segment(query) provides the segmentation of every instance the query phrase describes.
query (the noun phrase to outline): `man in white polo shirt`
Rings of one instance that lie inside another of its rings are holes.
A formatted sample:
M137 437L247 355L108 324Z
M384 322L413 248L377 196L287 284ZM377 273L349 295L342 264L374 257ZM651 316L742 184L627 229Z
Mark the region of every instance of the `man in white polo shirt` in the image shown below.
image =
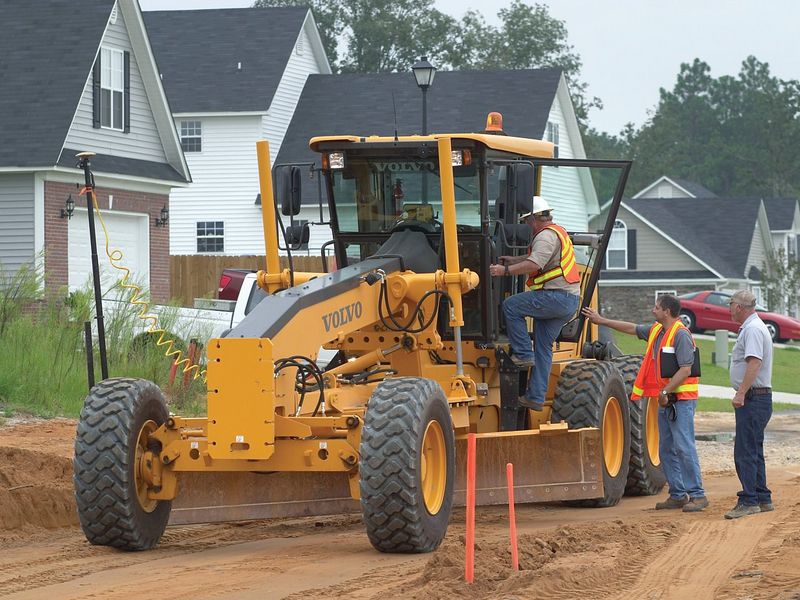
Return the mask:
M735 410L736 427L734 453L735 468L743 489L738 494L738 504L724 516L727 520L754 514L774 510L770 491L767 487L763 448L764 432L772 414L772 397L771 382L773 349L771 335L755 310L755 298L751 292L742 290L734 293L729 304L731 317L741 325L731 356L730 379L732 387L736 390L732 403Z

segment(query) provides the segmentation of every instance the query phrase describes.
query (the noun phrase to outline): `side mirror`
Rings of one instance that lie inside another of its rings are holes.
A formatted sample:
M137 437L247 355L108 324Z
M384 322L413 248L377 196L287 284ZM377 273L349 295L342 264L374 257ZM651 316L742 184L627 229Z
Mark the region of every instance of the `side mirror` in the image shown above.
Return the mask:
M286 244L294 249L298 249L301 246L309 243L310 237L310 228L308 223L304 223L303 225L293 225L286 228Z
M289 166L280 169L278 179L278 194L281 206L281 213L285 216L295 216L300 213L301 205L301 171L299 167L293 166Z
M534 176L535 172L533 166L529 163L518 163L509 168L509 183L512 201L516 211L515 219L518 215L528 212L532 209L532 198L534 194Z

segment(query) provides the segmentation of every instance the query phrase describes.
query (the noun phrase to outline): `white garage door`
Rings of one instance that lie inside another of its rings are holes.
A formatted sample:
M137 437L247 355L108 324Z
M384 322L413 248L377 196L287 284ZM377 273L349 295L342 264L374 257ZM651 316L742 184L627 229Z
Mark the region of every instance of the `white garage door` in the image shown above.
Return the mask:
M108 231L110 251L121 250L123 257L118 263L130 269L132 278L138 283L149 285L149 235L147 215L140 215L107 211L102 213ZM91 254L87 212L76 208L75 212L68 225L68 281L70 290L82 288L91 289ZM97 239L97 249L104 295L123 276L123 272L111 267L105 248L105 235L95 214L95 228Z

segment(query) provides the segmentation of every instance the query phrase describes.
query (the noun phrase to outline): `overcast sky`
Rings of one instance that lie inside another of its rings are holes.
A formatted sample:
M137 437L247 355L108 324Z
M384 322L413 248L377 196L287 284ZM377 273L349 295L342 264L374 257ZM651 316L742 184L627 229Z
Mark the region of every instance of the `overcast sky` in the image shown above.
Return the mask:
M589 85L588 94L602 98L604 109L590 112L590 124L603 132L618 133L627 121L640 127L658 102L659 87L673 88L681 63L699 58L710 64L714 78L724 74L736 75L743 60L751 54L770 65L772 74L784 79L800 79L800 53L797 46L797 27L800 22L800 2L795 0L552 0L539 0L548 6L552 17L565 21L569 34L569 41L583 61L582 78ZM489 23L498 24L496 14L499 9L510 4L510 0L434 0L438 9L457 18L470 9L481 11ZM240 7L252 5L252 0L139 0L142 10Z

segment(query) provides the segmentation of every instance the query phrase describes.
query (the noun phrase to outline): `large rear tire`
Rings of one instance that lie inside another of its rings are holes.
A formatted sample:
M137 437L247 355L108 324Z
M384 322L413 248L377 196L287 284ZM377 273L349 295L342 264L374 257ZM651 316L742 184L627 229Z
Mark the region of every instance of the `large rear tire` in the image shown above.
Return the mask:
M631 447L630 464L625 492L626 495L656 495L667 482L661 467L659 453L658 402L647 398L641 398L629 403L631 427ZM625 355L611 360L622 374L628 398L630 398L632 387L641 365L642 355Z
M147 484L139 469L141 457L148 450L158 453L161 449L148 436L167 420L168 413L162 392L153 382L129 378L113 378L101 382L93 387L86 399L81 413L76 435L73 478L79 519L85 536L90 543L132 551L150 549L157 544L163 533L170 515L171 502L147 499Z
M455 442L449 406L441 386L432 380L412 377L386 379L375 389L368 403L360 445L360 500L364 522L370 542L378 551L398 553L421 553L435 550L445 536L451 512L454 480Z
M607 507L616 505L624 494L629 466L631 433L628 401L622 376L614 365L608 361L589 360L573 362L566 367L558 380L553 406L552 421L565 420L570 428L593 427L600 429L603 452L603 473L604 497L596 499L569 501L571 505L589 507Z

